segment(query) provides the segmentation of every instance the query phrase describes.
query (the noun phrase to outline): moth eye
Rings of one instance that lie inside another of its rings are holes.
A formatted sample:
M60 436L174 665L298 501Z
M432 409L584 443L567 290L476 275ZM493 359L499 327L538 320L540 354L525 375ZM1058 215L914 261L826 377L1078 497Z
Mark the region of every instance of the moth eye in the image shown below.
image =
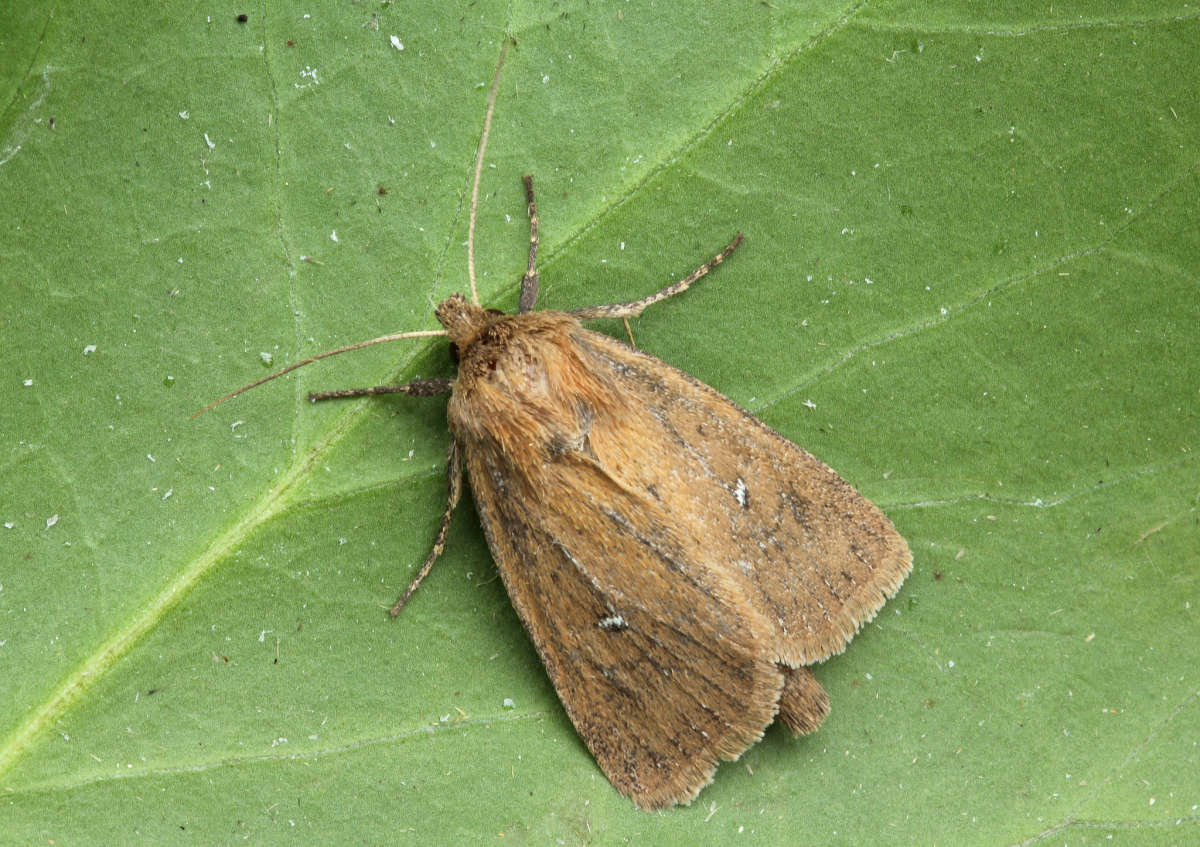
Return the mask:
M460 363L460 353L457 345L453 343L449 345L450 351L450 356L454 364L457 365Z

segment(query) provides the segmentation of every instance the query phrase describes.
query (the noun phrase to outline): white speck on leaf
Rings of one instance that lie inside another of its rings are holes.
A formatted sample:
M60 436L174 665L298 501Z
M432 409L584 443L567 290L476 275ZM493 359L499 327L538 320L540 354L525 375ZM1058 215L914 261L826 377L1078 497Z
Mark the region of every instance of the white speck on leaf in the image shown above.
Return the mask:
M320 84L318 77L317 69L307 65L300 73L301 80L308 79L312 82L304 84L298 83L293 83L294 87L298 89L314 86Z
M83 355L88 355L97 351L97 346L93 344L88 344L83 349Z
M215 143L211 141L207 133L204 133L204 138L207 145L209 149L215 149Z
M405 47L397 35L390 35L390 42L392 47L399 51L403 51Z
M46 519L45 523L46 529L48 529L56 525L59 520L59 515L56 513Z

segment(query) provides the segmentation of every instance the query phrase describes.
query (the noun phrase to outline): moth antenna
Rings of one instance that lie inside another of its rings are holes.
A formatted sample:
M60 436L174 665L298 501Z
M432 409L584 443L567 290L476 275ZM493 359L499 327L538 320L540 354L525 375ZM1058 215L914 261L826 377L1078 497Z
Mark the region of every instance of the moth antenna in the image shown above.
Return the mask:
M381 343L410 338L447 336L446 330L424 330L389 334L316 354L239 388L202 408L191 416L194 419L229 400L251 389L289 373L299 368L331 356L356 350Z
M488 97L488 103L476 161L469 215L469 226L467 247L468 257L468 272L472 303L476 306L480 305L476 282L474 250L478 197L482 169L498 90L498 86L508 47L508 41L504 40Z

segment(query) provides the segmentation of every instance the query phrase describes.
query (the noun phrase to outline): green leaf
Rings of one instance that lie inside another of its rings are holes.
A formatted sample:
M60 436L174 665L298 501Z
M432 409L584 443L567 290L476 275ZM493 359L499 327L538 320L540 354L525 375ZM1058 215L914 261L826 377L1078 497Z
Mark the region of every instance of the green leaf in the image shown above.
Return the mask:
M0 39L0 169L5 459L0 504L0 830L11 843L243 842L366 843L694 843L736 836L767 844L1182 844L1198 838L1200 699L1195 657L1200 586L1198 427L1200 197L1200 14L1181 3L927 4L501 4L254 4L198 10L193 4L10 4ZM638 345L716 387L831 464L890 514L915 551L910 581L844 654L817 668L834 710L817 734L795 741L775 727L686 808L642 814L609 786L576 736L507 600L469 505L459 508L444 557L396 622L384 613L425 557L444 502L444 398L396 398L310 407L305 391L454 373L443 343L399 342L309 368L192 419L191 413L235 387L321 350L395 330L434 328L433 305L466 285L466 210L488 85L504 38L511 37L479 199L478 263L484 302L513 310L528 237L520 175L536 175L542 228L542 307L563 308L636 298L682 276L744 230L747 241L716 274L633 322Z

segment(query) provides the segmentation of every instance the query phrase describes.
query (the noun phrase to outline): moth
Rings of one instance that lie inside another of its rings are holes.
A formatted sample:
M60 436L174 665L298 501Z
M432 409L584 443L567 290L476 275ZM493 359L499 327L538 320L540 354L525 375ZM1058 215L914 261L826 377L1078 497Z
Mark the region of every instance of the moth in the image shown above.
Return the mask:
M829 712L829 699L810 667L840 652L901 585L912 566L910 550L887 517L831 469L707 385L646 353L583 326L589 319L634 317L649 306L681 293L728 257L742 241L741 233L723 251L679 281L641 300L565 311L536 311L538 216L531 176L525 176L531 241L516 314L504 314L456 293L435 307L441 333L402 333L320 354L282 371L377 341L422 334L447 334L459 361L456 377L312 394L314 400L398 393L422 396L449 394L448 500L430 554L391 612L397 614L442 552L465 472L481 525L505 588L571 721L612 785L644 810L690 802L710 780L720 761L737 759L777 718L795 734L814 732ZM472 282L475 199L468 251Z
M483 308L455 293L434 311L458 355L457 377L309 395L314 400L384 394L449 395L449 498L430 555L391 613L397 614L443 550L465 469L478 516L505 588L573 724L613 786L644 810L689 802L709 782L719 761L737 759L777 717L795 734L815 731L829 711L829 698L809 667L836 654L899 588L912 566L908 547L886 516L831 469L704 383L645 353L582 326L589 319L634 317L648 306L680 293L723 261L743 240L740 234L725 250L681 280L641 300L569 311L533 311L538 289L536 265L538 221L531 176L525 178L531 226L530 253L516 315Z

